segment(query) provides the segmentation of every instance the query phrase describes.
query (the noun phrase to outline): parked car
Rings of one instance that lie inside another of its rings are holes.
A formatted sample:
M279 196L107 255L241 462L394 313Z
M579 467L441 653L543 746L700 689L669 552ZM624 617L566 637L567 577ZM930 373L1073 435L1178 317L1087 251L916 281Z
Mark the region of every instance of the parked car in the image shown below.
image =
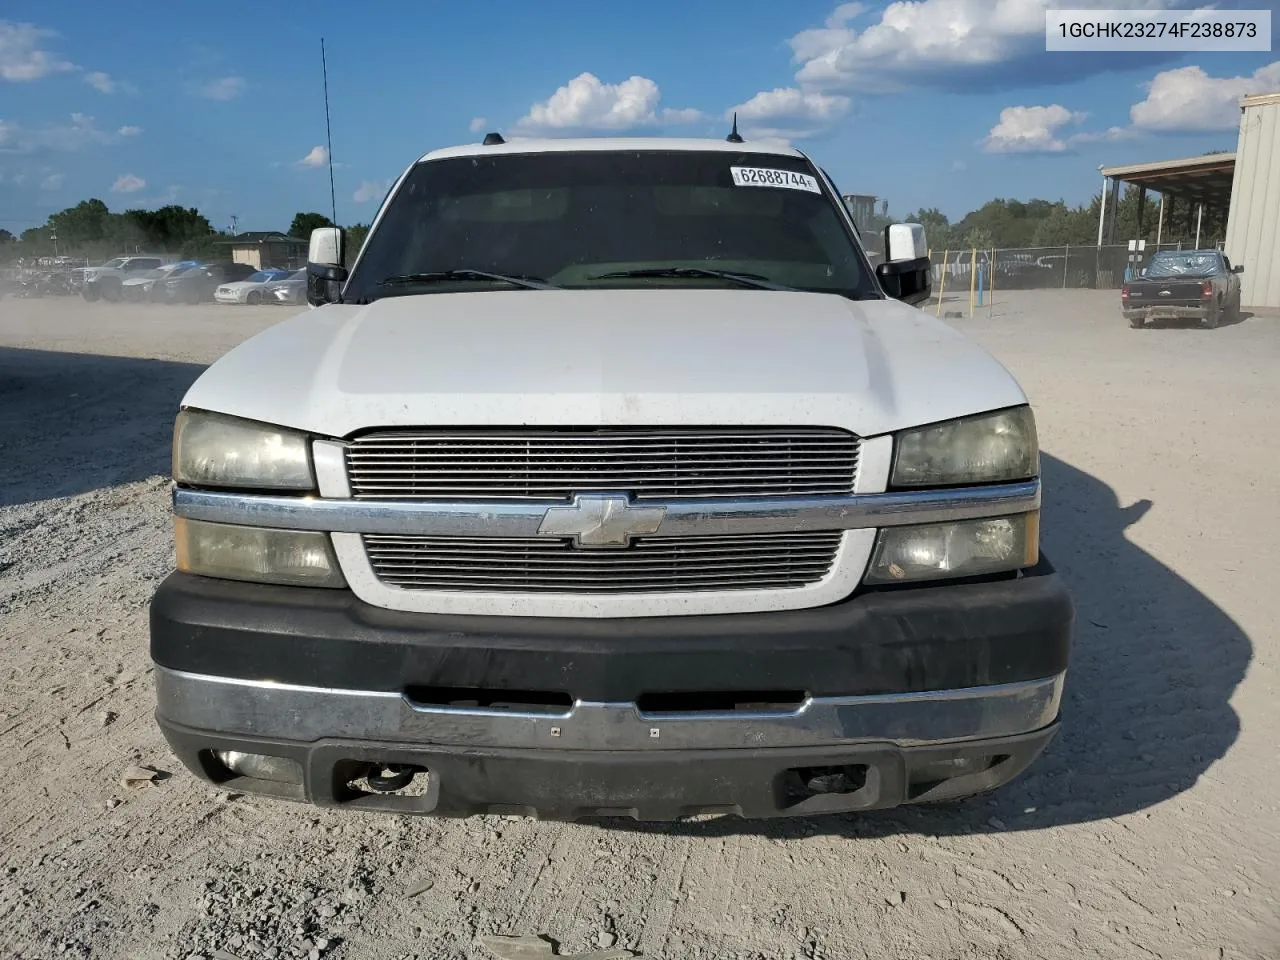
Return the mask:
M1069 593L1039 550L1040 466L1034 416L1022 388L996 359L918 305L931 295L926 237L918 223L887 226L884 263L873 269L830 181L806 155L788 146L708 140L523 140L495 146L441 149L410 165L384 204L350 273L343 230L324 227L311 235L308 301L318 308L270 327L213 363L182 398L172 448L177 569L157 588L149 618L159 727L192 773L224 788L356 810L452 815L517 812L561 819L607 815L666 821L712 810L759 818L829 814L968 796L1004 785L1031 764L1056 734L1074 615Z
M181 261L167 264L138 276L130 277L122 282L120 290L121 299L125 301L140 302L152 300L152 292L157 282L176 276L187 270L199 265L199 261Z
M1233 266L1223 253L1213 249L1192 251L1162 251L1155 254L1140 276L1127 282L1121 289L1122 312L1132 328L1140 328L1150 321L1165 319L1193 319L1206 328L1214 328L1224 319L1238 318L1241 305L1241 291L1239 277L1244 267Z
M262 299L264 303L287 305L301 305L306 303L306 271L304 267L289 274L284 278L267 284L263 289Z
M164 302L196 304L210 300L215 289L222 284L242 280L256 272L252 266L228 261L208 263L184 272L179 276L168 278L157 285L153 298Z
M264 289L272 282L284 279L289 275L288 271L277 269L265 269L254 273L242 280L221 284L214 291L214 301L224 304L241 304L256 305L263 301Z
M115 258L95 267L84 268L81 294L84 299L91 301L100 299L111 300L119 300L123 281L129 278L142 275L163 265L163 258L154 256L131 256Z

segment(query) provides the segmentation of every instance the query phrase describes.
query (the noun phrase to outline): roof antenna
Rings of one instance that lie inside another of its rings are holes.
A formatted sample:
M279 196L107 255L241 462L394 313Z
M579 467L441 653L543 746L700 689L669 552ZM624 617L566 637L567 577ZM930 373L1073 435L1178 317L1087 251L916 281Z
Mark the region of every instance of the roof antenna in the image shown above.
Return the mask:
M483 145L489 146L502 144L506 142L500 133L496 132L490 132L483 138Z
M733 115L733 120L732 129L730 133L726 138L727 141L733 143L744 143L742 136L738 133L737 118L736 110Z

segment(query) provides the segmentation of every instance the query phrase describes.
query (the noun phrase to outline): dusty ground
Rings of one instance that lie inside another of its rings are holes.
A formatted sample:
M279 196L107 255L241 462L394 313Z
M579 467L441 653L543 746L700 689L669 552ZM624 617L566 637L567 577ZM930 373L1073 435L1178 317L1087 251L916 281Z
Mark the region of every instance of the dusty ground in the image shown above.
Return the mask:
M476 937L491 933L548 933L572 952L614 942L656 958L1019 958L1064 957L1256 958L1280 956L1280 787L1276 543L1280 541L1276 412L1280 404L1280 321L1255 317L1219 330L1129 330L1117 316L1114 293L1058 292L1001 296L995 309L954 322L995 351L1022 380L1038 409L1046 472L1045 545L1075 591L1080 624L1062 735L1030 773L992 798L963 806L764 826L734 820L672 826L567 825L487 818L461 822L328 813L258 799L222 797L176 766L152 722L145 605L171 563L165 482L169 428L180 395L204 365L284 311L206 307L175 311L65 301L0 301L0 957L317 958L487 957ZM173 773L155 786L124 788L119 779L135 763Z

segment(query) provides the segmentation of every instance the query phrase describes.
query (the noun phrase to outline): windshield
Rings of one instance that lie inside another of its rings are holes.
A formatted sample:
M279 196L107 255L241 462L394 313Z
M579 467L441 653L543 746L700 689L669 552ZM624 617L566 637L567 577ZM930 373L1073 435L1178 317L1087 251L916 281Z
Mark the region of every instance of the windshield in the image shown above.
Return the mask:
M112 269L119 268L125 262L124 258L114 258L116 259L109 260L102 264L98 269Z
M265 282L276 279L276 273L261 271L252 274L246 278L246 282Z
M744 289L744 284L705 273L665 269L691 267L752 276L778 286L864 298L881 296L838 208L804 158L764 153L672 151L597 152L473 156L423 162L410 172L369 239L344 295L349 300L466 289L512 289L510 283L450 272L478 271L543 281L565 288L720 286ZM380 283L390 277L407 281L390 286Z
M1188 253L1169 252L1156 254L1148 265L1146 273L1147 278L1204 277L1223 272L1219 255L1214 253L1186 252Z

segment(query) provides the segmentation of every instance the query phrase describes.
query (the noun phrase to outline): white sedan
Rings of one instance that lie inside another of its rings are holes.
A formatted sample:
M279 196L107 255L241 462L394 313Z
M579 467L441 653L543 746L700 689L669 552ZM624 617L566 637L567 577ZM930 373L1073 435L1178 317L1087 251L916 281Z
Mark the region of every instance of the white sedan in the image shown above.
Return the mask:
M284 279L289 275L289 271L272 269L255 272L244 280L219 285L214 292L214 300L219 303L230 304L245 304L254 305L262 302L264 289L268 283Z

